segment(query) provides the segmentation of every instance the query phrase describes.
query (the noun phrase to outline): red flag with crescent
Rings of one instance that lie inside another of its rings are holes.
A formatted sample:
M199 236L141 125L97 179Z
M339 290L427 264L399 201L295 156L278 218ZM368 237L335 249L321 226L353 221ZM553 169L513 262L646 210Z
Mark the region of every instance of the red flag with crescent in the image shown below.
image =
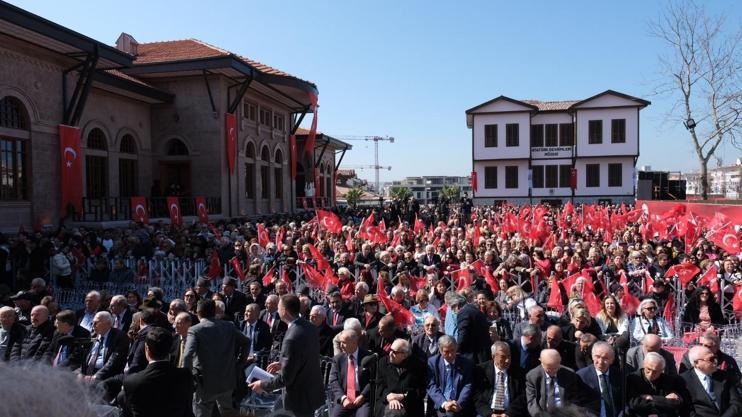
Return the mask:
M206 276L211 279L217 278L221 275L223 271L218 253L215 249L210 256L210 261L208 270Z
M76 212L82 213L82 188L83 184L82 171L82 155L80 147L80 128L69 126L59 124L58 128L59 130L60 146L61 168L61 201L60 199L62 216L67 216L68 208L71 204Z
M696 275L701 272L700 268L690 263L682 263L673 266L669 268L664 277L671 277L677 275L680 280L682 287L685 287L690 280Z
M239 260L237 257L233 257L230 261L233 267L241 282L245 281L246 277Z
M179 201L178 197L167 197L166 201L167 203L169 213L171 221L171 224L179 226L183 224L183 219L180 208Z
M547 307L551 308L561 313L564 309L562 302L561 290L557 279L552 279L550 286L550 292L549 297L547 303Z
M342 229L342 223L338 216L333 213L329 211L317 209L317 215L318 221L321 226L328 231L334 234L340 234Z
M199 222L204 224L208 224L208 212L205 197L196 197L195 199L196 207L196 211L198 216Z
M292 292L292 283L289 276L288 271L287 269L283 269L281 277L282 281L286 284L288 292Z
M261 223L257 225L258 241L258 242L261 247L265 248L270 241L269 233L268 232L264 225Z
M274 266L263 276L262 280L262 284L265 286L269 285L272 281L274 276L275 266Z
M284 227L280 227L279 231L278 232L275 237L275 244L278 252L281 252L283 249L283 242L285 235L286 232Z
M227 157L229 173L231 176L234 172L237 144L237 130L236 115L229 113L225 113L225 133Z
M727 226L713 231L706 237L725 251L732 255L737 255L740 251L740 244L739 239L733 227Z
M132 220L136 222L147 224L149 223L149 217L145 197L141 196L130 197L132 198L130 202L131 206Z

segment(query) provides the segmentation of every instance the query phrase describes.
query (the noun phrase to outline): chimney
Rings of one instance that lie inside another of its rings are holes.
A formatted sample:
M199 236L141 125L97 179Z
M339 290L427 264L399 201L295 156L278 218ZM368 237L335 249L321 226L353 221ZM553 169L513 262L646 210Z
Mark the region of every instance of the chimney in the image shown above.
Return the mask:
M130 35L126 33L122 32L118 38L116 42L116 48L123 52L127 53L135 57L138 55L138 42Z

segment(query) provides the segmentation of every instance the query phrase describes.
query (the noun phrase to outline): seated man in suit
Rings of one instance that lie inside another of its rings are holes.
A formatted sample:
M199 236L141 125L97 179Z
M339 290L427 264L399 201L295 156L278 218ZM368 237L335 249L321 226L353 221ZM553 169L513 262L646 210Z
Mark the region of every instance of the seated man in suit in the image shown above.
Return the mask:
M662 348L663 344L662 340L657 334L646 334L641 342L641 345L630 348L627 352L626 361L627 365L633 370L637 370L642 366L645 355L650 352L654 352L660 354L665 360L665 367L664 372L669 375L678 375L674 355L666 350Z
M164 416L181 417L186 417L190 415L192 398L192 385L190 372L186 369L175 367L168 358L173 341L173 337L169 331L155 326L147 333L144 350L148 365L140 372L126 376L123 382L124 395L126 399L125 406L130 412L133 417L143 417L147 416L156 417Z
M492 359L477 366L475 384L476 389L475 404L478 415L482 417L527 417L527 412L525 398L525 382L524 375L518 366L511 366L510 344L498 340L491 346Z
M472 402L473 370L474 366L471 361L457 352L458 346L456 341L452 336L444 335L439 338L439 354L428 359L428 382L427 393L430 399L438 417L461 417L473 415L473 406Z
M132 312L129 308L126 298L122 295L116 295L111 298L108 309L114 319L114 327L126 333L128 331L132 321Z
M327 295L327 303L328 307L327 318L329 325L338 330L342 329L343 323L346 318L350 317L348 312L346 309L341 293L338 291L334 291Z
M89 291L84 300L84 308L77 311L76 314L78 324L87 330L92 333L94 332L92 324L96 314L100 308L101 300L101 294L97 291Z
M328 357L334 356L333 347L333 339L337 333L333 328L327 325L325 308L319 305L316 305L311 308L309 316L309 320L313 325L317 327L319 333L320 355Z
M267 296L266 295L265 308L260 315L261 320L268 324L273 344L272 350L279 351L281 343L288 327L288 325L281 320L278 313L278 296L274 294L271 294Z
M586 333L581 335L575 347L574 358L574 370L578 370L588 366L592 363L592 358L591 354L592 346L597 342L597 338L594 334Z
M249 301L247 296L243 292L236 290L236 283L234 279L230 277L224 277L222 284L222 291L225 307L224 313L228 318L230 320L236 320L235 313L239 313L243 312L246 306L250 303L256 301ZM258 288L260 285L258 282L257 284ZM264 299L259 300L264 302Z
M413 347L414 349L428 358L437 354L438 352L438 341L440 337L444 335L440 330L440 321L435 316L427 315L423 322L423 332L415 336L412 341Z
M49 318L49 311L47 307L43 305L36 305L31 311L30 317L31 323L26 329L25 335L23 339L20 343L15 344L11 353L11 361L23 361L27 360L40 361L44 361L51 353L49 350L55 330L54 326Z
M331 413L332 417L348 416L367 417L371 415L370 404L369 400L371 391L368 372L362 372L361 362L370 352L358 348L358 334L351 330L343 330L339 335L343 352L334 357L329 382L334 406Z
M423 357L415 354L410 343L404 339L398 339L393 342L389 356L380 359L377 366L376 388L377 396L376 415L386 417L423 417L424 409L424 399L426 392L427 367Z
M387 356L390 350L392 342L398 338L409 339L403 331L398 329L396 324L392 315L388 314L381 319L378 327L368 331L368 347L371 352L379 354L379 356Z
M530 324L524 327L519 341L511 344L511 359L514 364L526 373L535 368L539 365L539 355L541 351L541 333L539 328L534 325Z
M49 357L53 367L65 367L75 371L81 366L84 359L84 345L89 344L90 340L90 333L81 326L76 324L76 317L74 311L70 310L64 310L55 315L55 324L56 330L53 337L49 351Z
M716 366L715 355L711 350L704 346L696 345L689 350L689 359L694 368L679 376L684 380L687 392L690 417L736 417L742 415L742 401L735 382L731 381L724 372L719 372Z
M599 417L617 417L622 416L624 407L623 400L622 381L623 377L619 368L612 366L615 360L615 353L612 346L608 342L600 341L594 344L591 352L593 364L579 370L577 374L588 389L591 401L587 406Z
M541 365L535 368L526 374L526 394L527 406L530 416L536 416L542 412L555 407L560 407L571 404L583 407L587 404L584 386L576 373L568 368L561 366L561 359L558 352L552 349L543 349L540 354Z
M129 348L129 338L125 333L117 329L113 328L113 318L108 311L99 311L95 316L92 323L93 331L93 344L80 370L80 374L83 379L90 381L104 381L112 377L123 373Z
M644 355L643 367L627 376L626 386L627 390L627 408L629 416L646 417L653 415L660 417L670 417L679 415L684 403L683 393L684 389L683 383L678 376L664 374L665 360L663 356L655 352L649 352Z
M729 377L738 382L740 381L740 370L735 359L720 350L721 341L718 335L711 332L701 335L698 340L700 346L704 346L711 350L715 356L717 367L722 371L726 372ZM688 357L688 351L683 356L680 366L679 372L682 373L693 368Z
M534 305L527 308L528 320L517 324L513 330L513 341L518 341L522 333L523 328L529 324L536 325L543 333L549 328L549 324L546 320L546 315L544 309L538 305Z
M576 344L563 339L563 330L557 325L551 325L546 330L543 344L543 348L554 349L558 351L562 360L562 365L575 370L575 352Z
M267 323L259 319L260 309L258 304L253 303L246 306L244 312L244 320L240 322L239 329L249 340L249 348L248 363L254 362L256 355L266 354L270 351L272 344L272 340L269 327Z

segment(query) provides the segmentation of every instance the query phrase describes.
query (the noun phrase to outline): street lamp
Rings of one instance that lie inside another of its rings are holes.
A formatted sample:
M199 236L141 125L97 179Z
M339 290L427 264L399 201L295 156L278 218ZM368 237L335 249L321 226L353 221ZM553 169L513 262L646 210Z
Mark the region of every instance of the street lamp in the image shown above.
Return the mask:
M691 117L690 117L685 121L683 123L687 130L691 130L695 128L696 126L696 124L695 120Z

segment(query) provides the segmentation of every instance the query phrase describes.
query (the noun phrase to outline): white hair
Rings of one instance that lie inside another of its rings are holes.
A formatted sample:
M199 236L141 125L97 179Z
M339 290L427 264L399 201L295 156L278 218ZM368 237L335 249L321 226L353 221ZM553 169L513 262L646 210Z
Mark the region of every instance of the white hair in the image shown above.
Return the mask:
M94 296L99 300L101 299L101 295L98 291L94 290L93 290L89 292L88 292L86 296Z
M695 362L699 360L701 356L710 353L712 353L711 350L704 346L700 345L696 345L691 348L688 353L688 357L691 363L695 366Z
M224 314L225 310L225 304L223 301L219 300L215 300L215 313L218 314Z
M361 288L365 290L364 291L368 292L369 291L369 287L367 283L363 281L359 281L358 283L357 281L355 288L357 289Z
M310 314L317 314L323 317L326 317L327 315L326 310L323 306L319 305L316 305L312 307L310 311Z
M106 320L109 324L113 324L113 318L110 312L106 311L100 311L95 314L94 318L97 319Z
M644 366L648 363L654 362L659 363L662 369L664 370L666 365L666 362L663 356L656 352L648 352L647 354L646 352L643 362Z
M356 318L351 317L353 318L348 318L344 320L343 329L346 330L353 330L359 333L362 332L363 328L360 321Z

